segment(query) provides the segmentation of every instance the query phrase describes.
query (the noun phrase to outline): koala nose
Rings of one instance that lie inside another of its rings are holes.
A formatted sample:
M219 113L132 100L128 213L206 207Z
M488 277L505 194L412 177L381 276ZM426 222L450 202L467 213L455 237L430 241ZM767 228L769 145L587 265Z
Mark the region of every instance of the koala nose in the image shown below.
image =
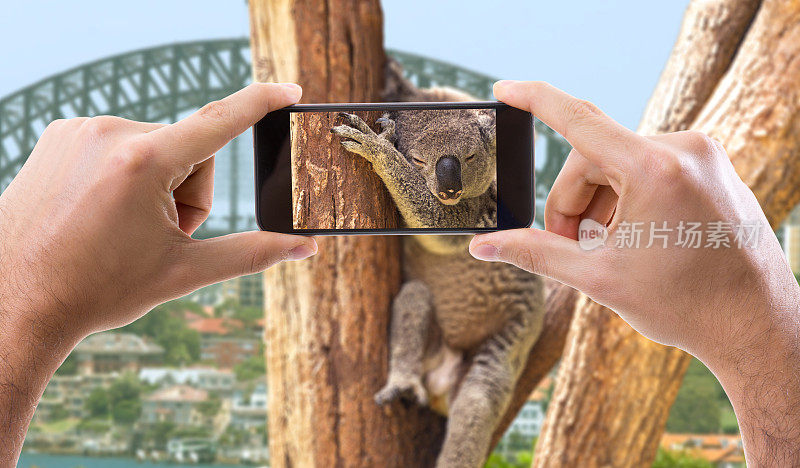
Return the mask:
M435 171L439 196L443 199L454 199L460 197L462 190L461 167L460 161L456 158L451 156L444 156L439 159L436 164Z

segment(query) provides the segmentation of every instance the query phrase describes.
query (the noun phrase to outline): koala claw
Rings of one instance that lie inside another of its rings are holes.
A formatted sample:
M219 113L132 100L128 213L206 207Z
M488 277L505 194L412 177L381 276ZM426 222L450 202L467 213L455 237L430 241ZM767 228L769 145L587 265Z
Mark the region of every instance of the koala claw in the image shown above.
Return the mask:
M352 153L357 154L362 156L369 161L371 161L368 154L366 154L361 144L353 141L344 141L340 143L344 149Z
M394 143L395 135L395 121L385 116L376 120L376 123L380 124L382 130L380 136Z
M427 392L423 385L419 377L413 377L409 376L398 379L391 379L374 397L375 401L378 405L383 406L397 399L414 402L422 406L428 405L428 399Z
M341 137L347 138L361 142L365 140L366 135L362 132L350 126L346 125L340 125L331 128L330 131L335 134Z
M360 118L356 115L344 112L338 112L337 115L347 121L349 124L362 132L369 134L369 133L373 133L369 126Z
M342 113L338 113L347 120L347 124L338 125L331 128L330 132L344 139L340 144L348 151L360 155L370 162L373 163L382 157L391 157L391 152L396 151L390 141L384 137L384 134L378 135L369 128L359 117L352 114Z

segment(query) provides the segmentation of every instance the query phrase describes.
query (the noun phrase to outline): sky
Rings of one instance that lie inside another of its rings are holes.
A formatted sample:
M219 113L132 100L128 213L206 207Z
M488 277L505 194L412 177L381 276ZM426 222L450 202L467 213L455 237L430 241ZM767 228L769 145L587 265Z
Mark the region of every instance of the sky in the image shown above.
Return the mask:
M682 15L689 1L644 2L639 0L486 1L454 0L384 0L385 46L454 63L498 78L545 80L579 97L593 101L607 113L628 127L635 128L678 34ZM48 76L93 60L141 48L174 42L216 38L242 37L248 34L247 6L245 0L144 0L130 1L84 0L73 2L28 0L3 9L0 21L0 97Z

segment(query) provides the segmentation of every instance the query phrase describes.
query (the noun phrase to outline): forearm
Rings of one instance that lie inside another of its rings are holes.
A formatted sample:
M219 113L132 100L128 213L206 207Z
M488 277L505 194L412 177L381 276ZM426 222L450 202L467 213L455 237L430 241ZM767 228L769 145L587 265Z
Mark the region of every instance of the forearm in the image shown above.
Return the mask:
M46 319L50 315L48 311L37 309L25 310L19 300L12 297L0 287L0 429L0 466L15 466L31 419L41 396L50 378L79 340L53 321Z
M428 190L419 190L426 187L425 181L421 174L412 168L400 153L396 151L381 160L378 164L373 163L376 172L383 181L392 198L406 223L413 227L442 227L443 207Z
M743 337L732 336L727 350L720 360L709 365L719 379L730 399L736 413L744 445L748 466L800 466L800 314L796 303L793 307L780 306L755 317L747 326L751 330Z
M232 277L260 272L280 261L297 260L315 254L317 246L312 238L262 232L246 232L200 241L191 237L210 212L213 192L213 155L226 143L262 119L267 112L298 102L302 90L296 85L256 83L171 125L135 122L112 116L59 120L48 125L21 170L0 196L0 467L13 466L36 405L53 373L82 338L96 331L112 329L132 322L159 303Z

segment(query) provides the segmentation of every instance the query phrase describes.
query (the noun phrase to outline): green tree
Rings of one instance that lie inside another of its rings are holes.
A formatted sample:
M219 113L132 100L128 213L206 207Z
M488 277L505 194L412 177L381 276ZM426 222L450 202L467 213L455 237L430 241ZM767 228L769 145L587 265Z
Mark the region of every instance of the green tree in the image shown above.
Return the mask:
M542 410L545 414L548 408L553 395L555 384L555 378L550 380L550 385L546 388L544 392L545 396L542 402Z
M266 375L266 370L265 357L262 349L257 354L252 356L237 364L233 368L237 381L247 381Z
M192 363L198 361L200 354L200 336L198 332L184 326L179 328L174 328L170 330L165 330L156 340L165 350L164 362L169 365L179 365Z
M257 321L264 317L262 308L242 305L237 298L228 298L219 305L214 308L214 316L238 320L242 325L241 329L237 329L231 330L235 334L245 336L250 335L251 331L256 325Z
M77 375L77 360L71 353L56 371L55 374L60 376Z
M188 427L177 427L172 433L172 437L181 438L210 438L212 435L212 431L210 427L200 426L192 426Z
M652 466L654 468L713 468L713 465L709 461L702 459L692 457L691 454L684 451L672 451L659 448L656 457Z
M128 373L122 376L113 382L108 391L108 398L112 420L116 423L121 424L131 424L138 419L141 411L141 398L142 386L137 377L133 374Z
M115 423L129 425L137 421L141 412L141 404L139 401L131 400L127 400L117 403L112 410L112 418Z
M173 422L167 421L163 421L145 426L142 431L134 433L133 444L135 448L142 448L164 450L168 441L172 438L176 426Z
M250 432L246 430L229 425L219 437L219 442L222 446L229 447L236 447L241 446L247 442L250 436Z
M527 437L522 434L516 430L514 430L507 434L507 440L505 443L507 449L515 452L519 451L530 450L534 446L534 442L535 438Z
M97 419L85 419L80 422L75 428L80 432L89 432L95 434L102 434L108 432L111 428L111 423L106 419L99 420Z
M497 452L492 452L483 468L527 468L531 467L533 459L533 452L526 450L524 451L519 451L509 456L505 456L504 454Z
M217 396L213 396L205 401L201 402L197 405L197 411L202 415L207 418L213 418L218 414L222 404L221 399Z
M687 371L683 382L669 415L666 427L667 432L700 433L717 433L721 431L723 409L725 404L730 405L721 386L711 372L699 361L693 359Z
M91 391L85 402L85 408L91 418L100 418L107 417L109 413L110 403L108 394L106 390L100 387L98 387Z
M52 409L49 420L54 421L60 421L65 419L69 417L69 412L65 407L61 406L56 406Z
M175 366L193 363L199 360L200 354L200 336L198 332L189 328L186 324L183 314L187 311L202 315L204 311L199 304L185 300L174 300L156 307L152 311L136 321L124 327L122 331L150 338L164 348L165 352L164 359L165 364Z
M723 408L721 419L721 429L724 434L739 434L740 432L737 419L734 411L732 407L727 406Z
M247 325L253 325L260 319L264 317L263 309L256 307L251 307L239 305L237 304L233 309L232 318L238 319Z

